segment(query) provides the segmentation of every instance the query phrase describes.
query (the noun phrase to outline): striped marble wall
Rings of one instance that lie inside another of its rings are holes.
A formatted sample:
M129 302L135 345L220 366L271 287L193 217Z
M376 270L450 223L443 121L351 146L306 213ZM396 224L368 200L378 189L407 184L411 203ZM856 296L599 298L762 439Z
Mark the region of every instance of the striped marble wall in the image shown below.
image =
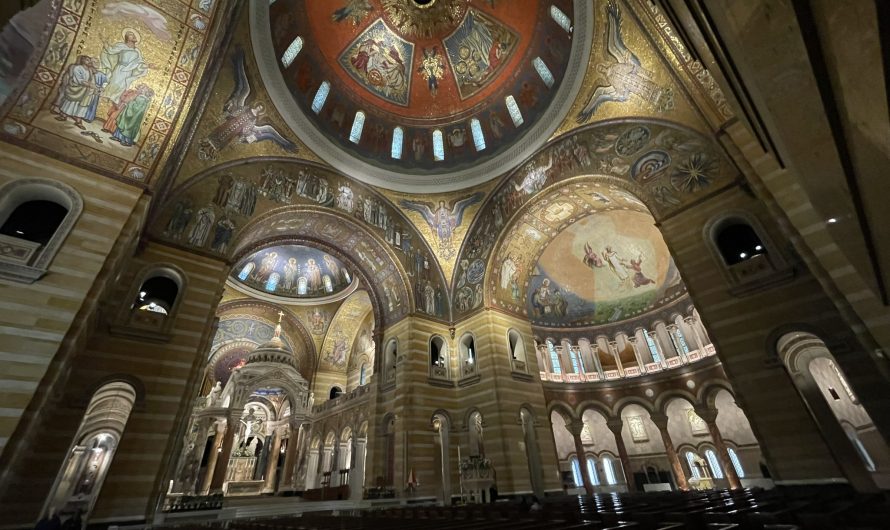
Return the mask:
M0 185L14 180L38 178L53 179L73 187L81 195L84 205L83 211L43 278L30 285L0 279L0 404L0 453L4 453L8 443L64 340L73 340L69 333L78 326L77 316L82 308L93 304L94 286L109 256L117 245L127 222L133 214L142 193L141 189L109 179L99 177L89 172L3 142L0 146Z

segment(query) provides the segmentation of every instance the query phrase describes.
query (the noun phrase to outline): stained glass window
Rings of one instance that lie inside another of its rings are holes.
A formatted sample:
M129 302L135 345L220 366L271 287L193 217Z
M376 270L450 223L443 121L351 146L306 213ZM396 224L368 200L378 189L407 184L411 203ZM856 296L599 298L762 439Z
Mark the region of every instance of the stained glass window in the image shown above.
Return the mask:
M548 340L546 344L551 361L552 367L552 373L561 374L561 367L559 357L556 349L552 342Z
M569 347L568 351L569 351L570 358L574 372L578 374L583 373L583 365L577 351Z
M587 470L590 481L592 485L597 486L599 485L599 480L596 468L596 460L591 456L587 456Z
M255 267L255 265L253 262L249 262L243 267L241 271L238 275L238 277L241 281L245 281L248 277Z
M672 330L671 333L675 348L680 352L684 354L688 354L689 350L688 345L682 332L682 330L677 327Z
M572 28L571 21L567 15L561 10L558 7L551 5L550 12L551 18L561 27L568 32L572 32Z
M276 272L271 274L268 279L265 285L265 289L270 292L274 292L276 289L280 279L280 274Z
M403 143L403 129L400 127L395 127L393 130L391 150L391 155L393 159L401 159L402 155Z
M366 384L366 367L367 365L363 363L360 368L359 381L359 385L362 386Z
M439 161L445 160L444 150L443 135L441 131L437 129L432 132L433 144L433 148L434 160Z
M692 452L686 452L685 455L688 467L689 467L692 478L702 478L698 467L696 466L694 456Z
M313 99L311 107L312 111L317 114L321 111L329 94L330 90L330 83L327 81L323 81L319 87Z
M362 111L358 111L355 115L350 134L350 138L349 138L352 143L358 144L360 140L362 133L364 123L365 119L365 115Z
M578 460L576 457L572 457L571 461L571 465L574 483L576 487L581 487L583 484L583 479L581 475L580 465Z
M657 344L655 342L651 334L644 332L646 338L647 344L653 359L653 362L661 362L661 356L658 350Z
M544 62L540 57L536 57L533 61L533 65L538 74L547 87L551 89L554 84L555 80L551 72L547 66Z
M710 468L714 477L715 478L720 479L724 478L723 471L718 460L714 450L708 449L705 454Z
M520 110L513 96L511 95L505 98L505 100L508 112L514 124L514 126L519 127L524 121Z
M307 278L303 277L298 277L298 286L297 290L299 295L306 295L308 288L308 282Z
M470 124L476 151L480 151L485 150L486 146L484 135L479 120L475 118L470 120Z
M729 456L738 477L740 478L744 478L745 474L735 449L729 447L728 449Z
M303 40L301 36L297 36L291 43L282 55L281 60L282 64L285 68L289 67L300 52L303 46Z
M607 456L604 456L602 462L603 460L603 467L606 478L607 485L616 485L617 481L613 466L613 462L611 458Z

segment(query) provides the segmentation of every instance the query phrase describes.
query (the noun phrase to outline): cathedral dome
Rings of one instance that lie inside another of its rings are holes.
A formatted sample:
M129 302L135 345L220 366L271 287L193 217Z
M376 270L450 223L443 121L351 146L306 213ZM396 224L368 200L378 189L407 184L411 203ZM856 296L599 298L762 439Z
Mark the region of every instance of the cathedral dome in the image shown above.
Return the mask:
M264 248L248 255L241 259L232 270L229 281L238 289L260 297L285 298L292 302L309 302L316 303L338 300L353 292L357 286L357 281L348 268L341 260L319 249L301 245L283 244Z
M280 112L311 149L339 169L373 184L403 190L457 189L498 176L508 161L528 156L548 138L563 119L583 77L590 41L580 36L589 31L590 5L568 0L506 2L495 0L341 0L335 2L286 1L256 2L253 32L261 75Z

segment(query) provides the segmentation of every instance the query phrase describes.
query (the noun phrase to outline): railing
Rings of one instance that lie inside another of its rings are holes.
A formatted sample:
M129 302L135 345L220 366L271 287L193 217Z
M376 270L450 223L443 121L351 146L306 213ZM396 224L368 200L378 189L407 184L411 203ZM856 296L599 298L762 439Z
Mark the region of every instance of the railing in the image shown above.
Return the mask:
M333 399L327 401L318 405L313 406L312 410L314 414L320 413L332 409L362 396L370 391L370 384L365 384L367 385L360 386L348 393L342 394Z
M708 344L703 349L691 351L682 356L670 357L661 362L646 363L642 368L637 365L623 367L623 375L618 369L610 370L604 370L602 374L597 372L557 374L543 371L539 373L541 381L567 383L580 383L616 380L643 376L649 373L655 373L700 361L716 355L716 350L713 344Z

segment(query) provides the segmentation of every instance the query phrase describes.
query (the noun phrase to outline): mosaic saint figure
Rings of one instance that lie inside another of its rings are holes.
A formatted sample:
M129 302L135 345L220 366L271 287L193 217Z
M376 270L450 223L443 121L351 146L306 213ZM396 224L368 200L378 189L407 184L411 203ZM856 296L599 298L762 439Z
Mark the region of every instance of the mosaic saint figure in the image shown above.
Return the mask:
M640 60L625 44L621 32L621 13L614 0L610 0L607 9L608 24L606 44L606 50L614 61L610 63L600 63L595 67L601 76L601 83L590 96L585 106L577 116L577 123L584 123L597 111L600 106L608 102L626 102L633 93L659 110L665 110L673 106L671 92L656 83L651 72L642 67Z
M188 240L189 244L198 247L203 247L212 228L215 219L215 215L210 207L206 207L199 210L197 214L197 218L191 232Z
M260 282L264 282L274 271L279 261L278 253L273 251L265 254L261 262L261 264L256 274L256 279Z
M299 268L296 258L289 258L284 268L284 276L285 280L284 285L285 289L292 289L294 285L294 280L298 272Z
M412 201L404 199L400 201L400 206L419 213L437 236L440 256L445 259L451 258L455 253L453 241L453 235L454 229L461 225L464 212L468 207L480 201L485 194L478 192L469 196L456 200L453 206L448 207L445 201L440 201L437 207L428 202L418 201Z
M235 83L234 89L222 109L225 116L224 121L219 125L205 138L199 142L199 157L205 160L214 160L220 151L234 141L250 144L269 140L277 144L286 151L293 152L297 150L297 146L282 136L272 125L260 124L266 112L264 104L258 103L248 103L247 100L251 92L251 87L246 73L243 48L238 47L232 56L233 72Z
M633 272L633 276L632 278L635 288L650 284L655 284L656 282L650 278L647 277L642 271L642 255L639 255L636 260L631 259L628 263L629 266Z
M329 255L325 254L323 257L325 264L330 272L331 272L331 276L339 281L341 277L340 270L340 266L334 258Z
M140 84L136 90L135 96L129 101L123 104L115 122L115 129L111 139L117 141L124 146L132 146L138 140L143 120L154 94L153 90L144 84Z
M140 34L133 29L127 28L122 33L123 41L110 45L106 45L100 54L101 68L108 73L108 82L103 92L103 97L110 99L115 104L119 103L121 95L131 86L133 82L147 74L152 66L143 60L142 52L136 46L140 40Z
M387 97L398 98L407 91L408 81L406 65L401 53L397 47L383 38L377 38L371 35L362 41L349 59L350 65L377 91Z
M80 129L85 129L82 121L88 117L93 98L98 94L98 89L95 79L95 69L89 56L81 55L74 64L69 65L62 77L56 102L50 110L57 114L56 121L66 121L69 117L73 119L74 125Z
M310 258L307 262L305 268L305 277L307 278L310 290L314 292L318 290L322 287L322 276L320 268L314 259Z
M603 252L603 258L610 269L620 281L623 285L628 280L629 274L625 267L622 259L618 256L617 252L613 250L611 246L607 246Z
M422 78L426 79L428 84L428 88L432 96L436 97L439 86L438 81L443 78L445 70L445 62L436 45L431 48L424 48L422 61L418 71Z

